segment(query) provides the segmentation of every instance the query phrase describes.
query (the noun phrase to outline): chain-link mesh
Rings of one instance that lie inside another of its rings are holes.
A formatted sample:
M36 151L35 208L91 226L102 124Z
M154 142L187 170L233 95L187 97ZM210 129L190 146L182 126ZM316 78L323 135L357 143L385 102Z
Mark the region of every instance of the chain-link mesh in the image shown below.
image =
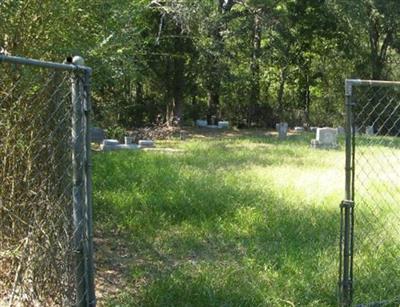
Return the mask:
M400 84L376 84L353 86L350 103L352 151L353 179L352 186L354 202L354 240L353 263L353 302L357 304L372 302L377 302L381 305L390 305L397 306L400 302L400 173Z
M71 84L72 72L32 66L7 63L0 63L0 248L0 304L33 306L31 305L74 305L83 298L79 292L80 284L88 285L88 278L82 269L81 276L77 276L78 266L82 266L82 260L78 259L80 251L78 246L89 246L83 241L88 239L87 233L79 237L80 242L76 242L77 223L74 223L75 210L73 194L77 184L84 190L84 180L74 184L74 161L84 160L86 154L83 146L78 154L74 150L74 137L72 131L74 124L73 105L71 101ZM83 227L88 223L84 219L87 215L82 206L82 218L78 223ZM85 140L84 124L80 130L75 133ZM80 91L77 95L82 96L84 91ZM86 254L87 261L92 257Z

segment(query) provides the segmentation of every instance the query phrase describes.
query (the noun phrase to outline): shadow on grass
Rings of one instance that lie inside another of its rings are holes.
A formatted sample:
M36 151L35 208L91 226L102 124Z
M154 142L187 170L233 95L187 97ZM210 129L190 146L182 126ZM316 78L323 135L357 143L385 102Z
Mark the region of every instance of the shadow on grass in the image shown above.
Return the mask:
M261 306L270 305L283 306L285 301L301 305L335 305L336 301L335 295L337 264L337 247L338 221L334 212L325 212L321 210L291 210L281 201L279 210L250 210L260 218L257 222L253 221L250 229L234 230L243 227L240 220L235 219L234 215L221 220L220 225L202 225L202 229L195 228L201 235L193 235L194 242L184 236L167 237L158 249L167 251L164 257L169 260L150 282L139 301L141 305L159 306L172 305L219 306Z

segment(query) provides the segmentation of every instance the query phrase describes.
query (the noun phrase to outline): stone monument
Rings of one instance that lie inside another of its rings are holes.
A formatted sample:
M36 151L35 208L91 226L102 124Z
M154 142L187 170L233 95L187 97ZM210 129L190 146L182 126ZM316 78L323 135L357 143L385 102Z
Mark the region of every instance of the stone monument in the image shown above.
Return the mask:
M276 129L278 133L279 139L283 140L284 139L287 137L288 127L288 123L284 122L281 122L276 124Z
M337 129L333 128L326 127L322 128L318 128L316 134L316 139L311 140L311 146L314 148L336 148L338 147L337 142Z
M90 127L91 138L91 142L98 144L102 144L104 139L106 138L106 134L105 134L104 130L98 127L92 127L91 129Z
M374 127L372 126L367 126L366 129L366 134L370 136L371 136L375 135L374 131Z

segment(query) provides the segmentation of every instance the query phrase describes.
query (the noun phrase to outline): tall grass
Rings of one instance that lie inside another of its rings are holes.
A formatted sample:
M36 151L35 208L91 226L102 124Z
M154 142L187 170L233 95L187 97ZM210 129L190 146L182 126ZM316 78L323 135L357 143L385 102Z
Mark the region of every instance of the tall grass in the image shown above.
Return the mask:
M309 147L310 135L292 136L282 143L272 136L236 136L221 138L209 137L195 138L185 142L168 141L160 145L177 147L183 152L115 152L98 154L94 157L95 227L101 230L99 236L119 237L127 249L128 260L124 262L118 294L106 298L107 305L187 306L332 306L337 304L339 205L344 193L344 150L314 150ZM358 287L359 299L366 301L386 294L387 288L375 285L373 279L365 277ZM365 252L362 256L366 262L374 261L372 254Z
M69 77L61 73L30 67L4 64L0 68L0 286L0 306L3 300L7 300L9 305L27 306L38 305L62 305L72 301L74 297L74 284L72 272L73 251L72 246L72 192L70 139L71 135L70 130L71 121L69 91Z

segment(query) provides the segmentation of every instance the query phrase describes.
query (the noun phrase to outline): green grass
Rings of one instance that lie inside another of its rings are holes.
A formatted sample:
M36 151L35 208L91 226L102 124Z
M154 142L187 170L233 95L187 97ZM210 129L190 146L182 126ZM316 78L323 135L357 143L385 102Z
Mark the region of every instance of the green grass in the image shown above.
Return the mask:
M187 141L167 141L160 143L161 147L173 147L182 150L178 152L121 152L99 153L94 156L94 199L95 225L98 235L123 245L125 257L121 263L102 265L99 270L118 265L122 273L116 285L117 293L103 298L105 305L136 306L334 306L338 302L336 293L338 265L339 205L344 193L344 150L314 150L309 147L311 135L293 136L281 143L273 136L251 135L195 138ZM398 283L377 284L373 276L389 264L395 266L390 253L385 249L378 262L364 243L356 255L359 260L356 271L363 278L357 285L356 301L365 302L394 296L399 289ZM398 275L398 270L388 270L386 279ZM369 226L356 221L362 231L367 231ZM398 150L383 146L379 152ZM370 217L372 213L366 209L363 216ZM373 195L379 195L377 187Z

